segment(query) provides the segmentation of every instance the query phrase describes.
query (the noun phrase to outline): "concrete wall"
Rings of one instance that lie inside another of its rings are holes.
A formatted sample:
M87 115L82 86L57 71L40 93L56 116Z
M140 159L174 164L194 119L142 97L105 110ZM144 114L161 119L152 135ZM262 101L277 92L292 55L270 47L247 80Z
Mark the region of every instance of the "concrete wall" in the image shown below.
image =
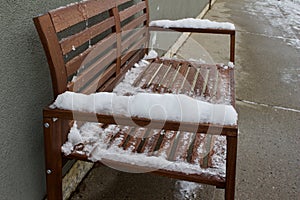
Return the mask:
M42 108L52 100L52 95L51 82L46 59L32 21L33 17L46 11L76 1L68 0L47 0L35 1L31 0L23 1L19 0L11 1L6 0L1 2L0 13L0 77L0 125L1 129L0 150L0 189L1 199L5 200L18 199L31 200L42 199L45 193L45 183L43 149L42 120ZM166 18L171 18L192 17L197 16L208 1L190 0L185 1L179 0L150 0L152 16L151 19Z
M208 4L209 0L149 0L150 8L150 16L151 20L162 19L178 19L183 18L194 17L198 16L205 6Z

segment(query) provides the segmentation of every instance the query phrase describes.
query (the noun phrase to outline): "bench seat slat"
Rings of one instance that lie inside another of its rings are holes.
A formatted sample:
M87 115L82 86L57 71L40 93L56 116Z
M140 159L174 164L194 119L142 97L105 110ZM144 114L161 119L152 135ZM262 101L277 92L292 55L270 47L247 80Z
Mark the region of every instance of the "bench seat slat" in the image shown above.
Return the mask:
M193 146L192 154L191 163L199 164L202 165L203 163L203 153L202 153L204 150L205 141L206 135L202 134L198 134L200 133L196 134L195 140Z
M170 159L171 153L174 143L175 139L176 141L177 132L171 131L166 131L164 135L163 134L163 139L161 143L160 147L157 153L157 156L161 156L167 159Z
M209 73L208 70L204 69L205 68L200 68L199 72L198 79L196 82L194 90L196 96L201 96L203 90L204 84L204 80L207 73Z
M156 147L158 142L161 135L161 131L154 130L150 130L150 133L148 137L146 138L145 139L144 145L142 147L140 151L141 153L145 153L149 155L153 155L155 148Z
M173 62L169 63L173 66L171 66L171 69L167 76L162 84L162 88L158 91L161 92L171 92L172 90L170 89L172 86L174 78L177 73L178 70L177 70L179 67L179 63L177 62Z
M175 152L173 159L177 161L181 161L188 162L189 148L191 145L195 134L190 132L184 132L180 134L179 137L178 141L179 141L176 149Z
M148 168L149 172L155 174L181 180L192 181L192 182L208 184L213 185L219 188L225 188L225 178L221 176L204 173L192 174L188 174L180 172L166 170L160 169L154 169ZM141 171L141 172L145 171L146 166L145 168L143 165L143 167L126 163L122 163L111 160L105 159L102 160L104 161L99 163L110 163L116 166L129 169L134 169L136 172ZM79 153L74 153L64 157L71 159L77 159L85 161L89 161L87 156Z
M116 147L124 149L124 152L132 151L132 153L139 153L152 157L154 156L163 157L171 161L178 162L190 162L185 158L189 150L189 146L193 145L195 150L199 155L199 148L204 149L207 142L205 134L197 134L195 142L192 142L195 134L179 132L168 131L161 133L161 131L128 127L119 126L119 131L114 135L107 131L107 136L105 140L108 145L107 151L110 151L110 148L114 148ZM184 178L189 177L191 178L187 180L195 181L196 176L198 178L195 182L200 182L207 181L207 183L215 185L219 187L224 187L225 178L219 174L207 174L199 173L193 175L189 174L185 174ZM214 137L212 145L217 141L222 144L208 152L209 156L209 167L217 167L212 164L218 164L211 161L211 157L218 151L225 151L219 148L224 146L224 140L219 140L217 135L212 137ZM172 173L176 179L182 177L183 173L178 171L170 171L162 169L153 169L149 168L148 170L152 173L161 173L167 174ZM88 160L88 155L82 154L82 149L74 150L72 154L67 156L69 158L76 157L83 160ZM123 162L118 162L104 158L102 162L113 164L113 166L129 166L130 164ZM130 169L139 170L147 170L147 167L135 165L130 167ZM198 165L202 164L203 158L200 160L196 158L193 162ZM120 155L124 153L119 151ZM138 147L142 144L141 148Z
M130 138L127 143L125 147L124 145L124 150L128 150L133 152L137 152L139 146L146 132L146 129L142 128L136 128L133 133L130 134Z
M112 147L118 146L119 148L122 147L126 140L129 135L128 136L128 131L129 131L133 128L125 126L127 127L125 127L121 128L121 129L118 133L114 135L110 142L109 147L108 145L108 149Z

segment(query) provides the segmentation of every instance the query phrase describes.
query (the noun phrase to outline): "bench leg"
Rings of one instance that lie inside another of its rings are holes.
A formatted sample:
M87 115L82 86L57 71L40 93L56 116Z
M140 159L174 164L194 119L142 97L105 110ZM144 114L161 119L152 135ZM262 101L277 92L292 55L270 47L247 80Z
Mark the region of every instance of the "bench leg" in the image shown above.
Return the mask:
M225 196L225 200L234 200L235 190L235 185L236 167L237 149L237 137L227 136L227 148L226 167L226 177Z
M47 118L45 119L44 120L44 137L45 155L46 173L47 195L47 199L50 200L62 200L62 162L61 147L62 143L61 130L61 124L60 120L56 120L54 123L52 119Z

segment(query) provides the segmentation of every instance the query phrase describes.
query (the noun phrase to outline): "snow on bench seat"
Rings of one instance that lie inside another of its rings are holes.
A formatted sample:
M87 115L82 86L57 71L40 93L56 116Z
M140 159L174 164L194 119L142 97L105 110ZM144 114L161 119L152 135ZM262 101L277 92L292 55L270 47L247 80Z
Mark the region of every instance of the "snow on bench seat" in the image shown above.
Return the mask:
M113 93L102 92L88 95L71 92L65 92L57 97L57 98L53 105L57 108L68 110L80 111L93 113L132 117L144 118L154 120L164 120L180 122L189 122L213 124L226 125L237 125L237 114L232 105L214 104L194 99L185 95L179 94L159 94L141 93L131 96L119 96Z
M237 114L232 105L231 82L228 82L233 65L223 66L208 65L190 62L188 64L181 61L171 61L166 59L155 61L150 64L144 60L136 63L134 68L127 72L122 82L117 85L112 93L98 93L87 95L70 92L64 93L58 97L52 107L57 108L95 113L114 114L129 116L135 116L161 120L172 120L185 122L210 123L235 126L237 122ZM218 186L223 187L225 182L226 152L226 137L222 136L180 131L169 131L126 126L104 124L87 122L79 128L75 122L68 136L68 140L62 147L62 152L67 156L80 155L85 159L95 162L110 161L156 170L173 171L183 174L194 174L196 178L191 180L196 181L200 176L204 176ZM216 80L211 83L199 85L198 79L205 80ZM189 81L194 89L190 91L186 90L184 83ZM167 80L173 80L172 84L163 81ZM168 94L157 94L165 92ZM168 77L163 76L168 73Z
M74 124L68 136L68 141L62 147L62 152L66 155L73 153L84 155L90 160L94 162L106 160L124 163L131 165L148 168L154 170L158 170L175 171L180 173L197 175L208 174L219 181L225 179L225 156L226 138L223 136L213 136L204 134L183 132L178 132L158 130L153 130L142 128L136 128L125 126L110 125L106 126L102 124L88 122L79 128Z

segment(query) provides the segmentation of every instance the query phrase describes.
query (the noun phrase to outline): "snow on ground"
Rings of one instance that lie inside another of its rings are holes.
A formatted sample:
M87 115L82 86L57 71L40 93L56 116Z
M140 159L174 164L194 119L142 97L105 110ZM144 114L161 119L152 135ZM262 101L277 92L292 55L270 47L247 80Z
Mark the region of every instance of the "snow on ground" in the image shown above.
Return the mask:
M272 32L273 29L267 30L266 34L275 37L283 39L288 44L300 50L300 0L264 0L254 1L250 0L245 9L254 15L258 12L263 13L265 17L273 27L278 28L282 33L282 35L275 35Z
M178 180L175 185L176 189L175 198L177 200L193 200L198 199L197 196L197 191L201 190L203 189L203 185L197 183L191 182L186 181Z

